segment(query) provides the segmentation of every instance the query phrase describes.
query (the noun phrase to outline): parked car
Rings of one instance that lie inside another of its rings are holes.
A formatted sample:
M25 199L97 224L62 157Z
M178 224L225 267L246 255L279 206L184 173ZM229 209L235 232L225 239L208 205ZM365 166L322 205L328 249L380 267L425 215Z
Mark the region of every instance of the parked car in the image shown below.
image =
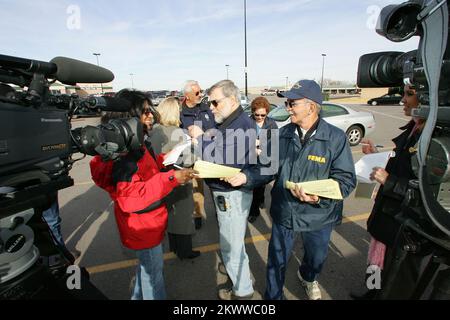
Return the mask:
M324 120L346 132L350 145L353 146L358 145L363 137L367 136L375 130L375 120L373 114L369 112L356 111L347 106L326 102L322 104L321 116ZM275 120L279 128L280 128L291 122L290 115L284 106L279 106L270 112L268 116L269 117Z
M166 97L162 95L158 95L160 96L157 96L151 99L151 101L154 106L158 106L161 101L166 98Z
M115 97L115 94L117 93L113 92L106 92L102 95L104 96L111 97Z
M250 105L248 97L241 93L240 99L240 103L243 109L245 110L249 108L250 106L248 105Z
M273 89L266 89L261 92L261 96L275 96L277 93L277 91Z
M74 119L80 118L97 117L101 116L101 112L100 111L96 109L92 109L84 106L80 106L74 113L72 117Z
M385 94L385 95L375 98L371 99L367 101L367 104L375 106L377 105L388 104L386 105L401 104L402 106L401 99L402 101L402 96L399 94Z

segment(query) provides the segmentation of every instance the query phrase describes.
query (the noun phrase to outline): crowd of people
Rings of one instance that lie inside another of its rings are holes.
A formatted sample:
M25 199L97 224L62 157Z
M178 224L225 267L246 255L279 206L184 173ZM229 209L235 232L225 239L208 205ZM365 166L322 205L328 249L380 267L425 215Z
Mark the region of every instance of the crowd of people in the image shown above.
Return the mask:
M252 100L250 118L240 105L240 89L230 80L219 81L207 90L207 97L203 97L199 83L193 80L185 82L183 102L173 97L165 98L156 109L142 91L124 89L116 95L131 102L132 108L128 113L106 112L101 119L105 123L113 118L138 117L143 125L144 143L141 149L129 153L114 161L103 161L100 156L94 157L90 163L92 178L97 185L107 191L114 202L114 213L121 240L124 246L135 251L138 259L132 299L166 299L163 271L163 250L161 244L167 231L170 250L181 259L195 259L201 252L193 250L192 237L206 215L204 207L204 182L208 185L215 207L220 239L221 267L231 280L232 286L218 291L218 297L223 300L237 300L252 299L255 292L244 241L247 224L256 220L264 203L265 186L273 180L271 203L268 211L272 219L272 230L268 248L265 300L284 299L283 290L287 266L293 251L296 236L300 235L303 242L303 258L296 274L310 301L322 298L318 279L327 257L330 238L333 228L342 222L343 200L336 200L305 193L303 188L286 189L286 181L299 182L332 179L336 181L344 199L353 191L357 183L351 150L345 133L321 119L322 92L319 85L313 80L300 80L289 90L281 94L286 98L285 106L291 116L291 123L279 129L268 117L269 103L264 96ZM417 142L424 124L421 120L413 118L403 129L403 133L393 140L396 146L395 153L385 168L374 168L371 179L381 184L368 223L368 230L372 237L368 255L368 270L383 269L393 258L394 238L399 227L392 215L398 212L409 180L415 178L410 164L412 147ZM234 176L221 179L200 179L192 168L196 158L237 168L241 171ZM179 166L164 166L163 162L175 145L192 140L192 154L182 159ZM411 110L420 106L414 88L406 86L403 100L405 115L411 116ZM379 292L370 291L361 295L352 294L355 299L388 298ZM371 140L365 140L363 150L366 154L378 151ZM417 274L405 274L407 284L414 284ZM63 244L59 228L53 229L56 239ZM269 167L276 168L271 171L263 170ZM236 139L236 135L242 136L243 140ZM263 156L271 161L261 161Z

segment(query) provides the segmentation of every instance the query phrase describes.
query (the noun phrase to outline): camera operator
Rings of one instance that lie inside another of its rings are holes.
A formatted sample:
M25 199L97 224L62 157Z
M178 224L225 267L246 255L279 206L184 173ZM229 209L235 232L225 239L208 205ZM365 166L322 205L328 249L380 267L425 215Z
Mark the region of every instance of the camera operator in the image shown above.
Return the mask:
M378 191L372 211L367 223L367 228L372 237L368 254L368 267L366 273L366 279L373 273L385 269L393 258L394 244L401 224L394 217L402 211L401 204L406 194L409 181L416 178L411 165L411 158L416 152L415 146L419 139L425 123L422 119L413 117L411 121L399 129L404 131L392 140L395 145L394 154L388 162L385 169L377 167L373 168L370 179L377 182L381 185ZM412 286L414 286L418 274L417 265L414 261L408 261L409 267L404 270L401 275L401 283L393 293L396 299L407 299ZM405 116L411 116L413 108L419 108L419 101L414 86L405 85L402 101L404 105L403 109ZM361 295L350 293L351 297L355 299L374 299L380 292L376 289L372 289ZM361 142L366 143L362 148L364 154L379 152L370 139L365 139Z
M124 246L135 251L138 258L134 291L132 295L132 300L153 299L160 300L166 298L165 286L163 276L163 259L162 242L167 224L168 213L163 199L176 187L189 181L194 177L194 171L190 169L175 171L159 172L163 167L163 155L155 155L148 140L146 138L145 147L122 156L116 161L103 162L100 156L94 157L90 164L93 179L98 186L108 191L115 204L115 216L121 239ZM118 98L126 99L131 102L132 107L128 115L130 117L138 117L143 125L145 133L149 132L158 116L149 99L141 92L124 89L117 94ZM120 114L115 113L108 116L116 117Z

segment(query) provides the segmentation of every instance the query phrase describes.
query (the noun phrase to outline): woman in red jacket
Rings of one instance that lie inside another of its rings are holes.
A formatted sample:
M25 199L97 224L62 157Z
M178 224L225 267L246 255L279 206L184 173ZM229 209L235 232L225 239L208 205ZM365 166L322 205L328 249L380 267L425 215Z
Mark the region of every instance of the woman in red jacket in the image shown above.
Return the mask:
M163 253L161 244L167 224L167 211L164 199L175 187L192 179L194 175L194 171L190 169L175 171L159 172L163 167L163 155L156 156L146 139L145 144L140 150L130 152L116 161L103 162L100 156L94 157L90 164L92 176L95 183L109 193L114 202L114 212L121 240L124 246L137 252L138 262L134 291L132 296L132 300L165 299L166 297L163 275ZM122 114L122 117L138 117L143 124L145 133L151 130L153 123L158 116L149 99L141 92L124 89L118 93L116 97L126 99L131 102L132 108L128 114Z

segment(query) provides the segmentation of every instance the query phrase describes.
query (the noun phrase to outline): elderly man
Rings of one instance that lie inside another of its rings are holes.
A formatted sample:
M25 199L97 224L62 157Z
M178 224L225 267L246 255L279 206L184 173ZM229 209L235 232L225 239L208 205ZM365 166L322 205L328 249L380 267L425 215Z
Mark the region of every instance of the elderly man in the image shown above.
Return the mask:
M184 96L180 117L181 127L182 128L189 130L194 124L199 127L204 131L206 131L215 127L214 117L206 102L202 102L202 96L201 89L197 81L191 80L187 80L183 88ZM193 193L194 201L194 220L196 229L200 229L202 224L202 218L206 218L206 215L204 207L204 193L203 180L199 178L193 180L194 194Z
M204 160L242 169L249 167L251 162L256 163L256 125L246 114L240 105L240 92L233 82L228 80L223 80L212 86L209 91L209 104L217 124L217 131L203 133L201 129L195 126L191 128L191 134L201 143L202 156ZM223 300L235 300L252 298L254 291L250 273L249 262L244 243L248 215L252 201L252 191L232 187L227 182L217 179L206 179L206 182L212 191L219 225L220 241L220 246L223 262L233 285L232 288L219 290L219 298Z
M301 80L282 96L287 98L286 107L291 116L291 123L280 129L279 140L279 155L278 172L274 175L262 175L259 168L250 168L227 180L233 186L245 185L250 188L275 180L272 192L272 200L270 212L273 219L267 266L265 299L282 299L285 273L294 243L296 233L300 232L303 240L304 256L297 273L299 279L306 292L309 299L314 300L321 299L321 293L316 279L321 271L327 256L330 237L333 227L342 221L343 202L319 197L315 195L306 194L303 189L297 186L295 190L285 189L285 181L302 182L326 179L332 179L338 182L343 197L349 196L356 184L353 160L346 135L343 131L329 124L319 117L322 100L321 89L316 82L309 80Z

